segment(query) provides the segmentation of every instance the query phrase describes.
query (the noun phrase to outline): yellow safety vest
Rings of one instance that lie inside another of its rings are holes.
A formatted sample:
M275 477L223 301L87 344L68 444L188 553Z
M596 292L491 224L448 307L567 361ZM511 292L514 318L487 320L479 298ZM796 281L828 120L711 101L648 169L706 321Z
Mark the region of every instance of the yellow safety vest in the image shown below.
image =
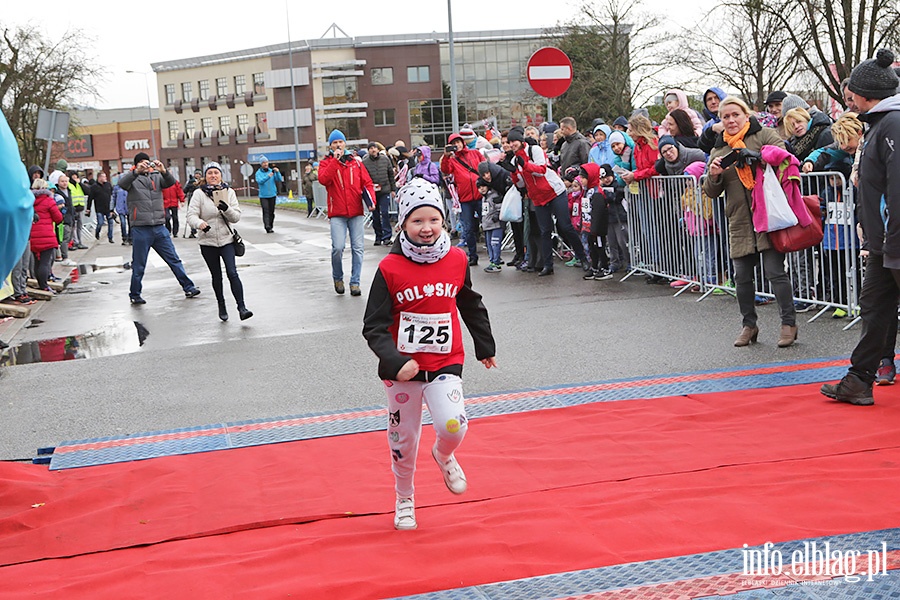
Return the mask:
M83 190L79 184L68 183L68 189L71 195L73 207L86 205L86 195Z

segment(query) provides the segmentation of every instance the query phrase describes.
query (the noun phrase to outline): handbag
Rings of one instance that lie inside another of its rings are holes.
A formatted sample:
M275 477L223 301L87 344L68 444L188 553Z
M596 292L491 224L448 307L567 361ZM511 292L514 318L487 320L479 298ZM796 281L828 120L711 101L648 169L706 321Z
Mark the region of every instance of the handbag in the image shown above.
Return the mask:
M803 205L812 218L811 225L804 227L798 224L788 228L768 233L769 239L775 249L782 253L794 252L807 249L820 244L823 240L823 228L819 196L811 195L802 197Z
M523 221L522 197L517 187L514 184L505 194L500 207L500 220L504 222L519 222Z
M790 206L783 188L771 166L767 164L765 169L763 181L763 191L767 216L767 228L763 231L770 232L781 230L797 225L799 221Z
M225 218L223 213L220 210L219 213L226 225L230 233L232 233L232 243L234 246L236 256L240 257L244 256L246 249L244 241L236 229L231 229L229 222Z

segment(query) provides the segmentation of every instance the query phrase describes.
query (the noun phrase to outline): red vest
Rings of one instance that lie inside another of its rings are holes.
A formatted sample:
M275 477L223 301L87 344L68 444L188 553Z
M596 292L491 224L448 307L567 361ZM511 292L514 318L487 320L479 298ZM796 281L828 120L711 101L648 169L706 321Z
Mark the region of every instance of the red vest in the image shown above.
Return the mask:
M445 257L433 264L418 264L399 254L389 254L381 261L379 268L386 282L392 301L392 313L393 321L390 332L400 352L416 360L421 370L436 371L449 365L463 364L465 357L458 311L455 297L464 284L468 259L461 249L452 247ZM426 351L419 351L425 346L430 348ZM436 315L447 315L443 320Z

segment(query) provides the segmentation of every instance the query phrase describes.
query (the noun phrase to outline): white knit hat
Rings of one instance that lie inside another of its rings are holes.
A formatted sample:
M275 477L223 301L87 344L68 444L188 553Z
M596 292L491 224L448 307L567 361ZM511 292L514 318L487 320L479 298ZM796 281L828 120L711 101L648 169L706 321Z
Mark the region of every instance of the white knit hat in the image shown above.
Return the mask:
M408 183L401 187L397 194L398 202L398 223L402 225L410 213L416 209L423 206L432 206L441 212L442 216L444 215L444 203L439 187L423 178L414 178Z
M222 168L218 162L212 161L205 165L203 169L203 174L205 178L206 173L209 169L213 168L217 169L221 174L222 172Z

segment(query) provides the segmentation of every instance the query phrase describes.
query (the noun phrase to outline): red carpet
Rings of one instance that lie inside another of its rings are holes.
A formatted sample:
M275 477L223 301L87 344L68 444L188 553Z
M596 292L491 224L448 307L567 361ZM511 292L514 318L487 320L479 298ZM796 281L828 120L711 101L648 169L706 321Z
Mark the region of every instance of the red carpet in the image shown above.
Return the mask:
M900 490L899 391L879 389L875 407L855 407L827 401L811 386L596 404L475 420L459 456L469 478L470 492L458 499L446 490L428 454L433 436L429 428L423 439L417 490L419 532L395 532L392 528L392 481L384 432L348 436L49 473L45 467L0 463L0 599L31 595L59 598L272 598L276 597L353 598L388 597L580 569L794 539L894 527L900 525L900 509L893 500Z

